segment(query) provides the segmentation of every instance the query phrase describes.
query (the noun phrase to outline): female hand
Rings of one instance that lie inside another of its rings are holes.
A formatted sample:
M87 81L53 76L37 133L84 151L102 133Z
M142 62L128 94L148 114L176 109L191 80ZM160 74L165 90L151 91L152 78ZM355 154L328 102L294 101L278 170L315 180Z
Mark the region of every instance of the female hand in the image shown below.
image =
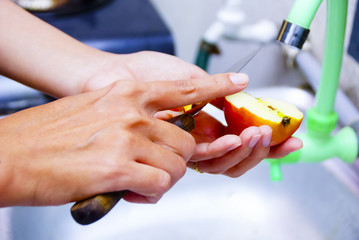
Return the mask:
M190 80L141 82L127 81L118 81L107 87L95 91L63 98L50 103L13 114L0 120L0 206L21 205L55 205L83 199L96 194L127 189L134 193L124 196L126 200L134 202L155 202L185 174L186 163L193 154L196 142L190 134L171 124L153 117L156 112L211 98L219 97L237 92L245 88L242 82L231 82L228 73L215 76Z
M191 132L197 143L195 153L187 164L187 166L198 171L216 174L223 174L232 177L239 177L255 166L265 158L280 158L285 156L292 152L302 148L302 143L299 139L292 137L287 140L283 143L277 146L269 147L272 131L269 126L254 127L250 127L244 130L239 136L230 134L225 126L205 112L201 112L196 117L196 128Z

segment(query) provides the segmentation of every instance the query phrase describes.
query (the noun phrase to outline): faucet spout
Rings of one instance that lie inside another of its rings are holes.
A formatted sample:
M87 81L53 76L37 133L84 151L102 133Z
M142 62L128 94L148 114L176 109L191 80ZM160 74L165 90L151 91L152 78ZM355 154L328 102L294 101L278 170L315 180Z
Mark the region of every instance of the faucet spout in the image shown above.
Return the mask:
M312 21L322 1L323 0L296 0L288 17L288 20L284 20L277 38L281 42L293 46L297 48L301 49L307 38L310 32L309 28Z
M295 47L301 50L309 34L310 30L290 22L286 20L284 20L280 29L277 39L279 41L282 43Z

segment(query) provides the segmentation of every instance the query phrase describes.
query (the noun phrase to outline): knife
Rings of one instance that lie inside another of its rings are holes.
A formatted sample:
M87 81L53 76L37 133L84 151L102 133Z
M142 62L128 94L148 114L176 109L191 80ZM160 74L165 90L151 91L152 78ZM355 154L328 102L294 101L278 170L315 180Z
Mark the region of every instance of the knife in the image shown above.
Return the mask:
M71 214L74 220L78 223L82 225L87 225L95 222L100 219L104 216L124 197L128 190L124 190L120 191L112 192L97 195L81 201L76 202L71 209ZM195 128L194 120L194 116L210 101L203 101L203 102L192 104L191 109L180 115L172 118L167 121L175 125L188 132L190 132ZM230 67L226 72L239 72L255 57L262 47L260 47L254 50Z

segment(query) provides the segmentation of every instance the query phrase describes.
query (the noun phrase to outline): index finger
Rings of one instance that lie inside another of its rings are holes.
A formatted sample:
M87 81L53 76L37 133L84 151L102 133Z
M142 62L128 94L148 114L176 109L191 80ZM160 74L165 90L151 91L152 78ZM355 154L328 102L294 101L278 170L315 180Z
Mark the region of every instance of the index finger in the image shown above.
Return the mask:
M147 82L145 96L145 103L147 108L151 111L156 112L160 110L166 110L194 103L208 100L233 94L243 90L248 84L248 75L241 73L227 73L223 74L218 74L206 77L187 80L165 81Z

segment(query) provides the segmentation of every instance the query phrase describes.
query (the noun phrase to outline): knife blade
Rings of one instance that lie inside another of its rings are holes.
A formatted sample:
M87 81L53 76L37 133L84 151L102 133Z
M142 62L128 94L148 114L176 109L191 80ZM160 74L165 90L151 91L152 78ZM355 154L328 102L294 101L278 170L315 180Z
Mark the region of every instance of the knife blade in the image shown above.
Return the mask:
M234 64L229 68L228 68L226 72L239 72L256 56L261 49L262 48L260 45L260 47L254 50L244 57ZM192 108L185 112L185 113L189 114L192 116L194 116L206 106L210 101L205 101L193 104L192 103Z

